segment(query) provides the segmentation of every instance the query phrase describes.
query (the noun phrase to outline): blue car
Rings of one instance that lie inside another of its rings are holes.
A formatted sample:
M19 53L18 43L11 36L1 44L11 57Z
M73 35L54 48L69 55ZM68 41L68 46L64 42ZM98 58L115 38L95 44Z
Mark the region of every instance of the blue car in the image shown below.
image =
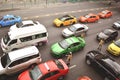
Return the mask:
M22 17L11 15L6 15L0 18L0 27L4 27L13 25L22 21L21 18Z

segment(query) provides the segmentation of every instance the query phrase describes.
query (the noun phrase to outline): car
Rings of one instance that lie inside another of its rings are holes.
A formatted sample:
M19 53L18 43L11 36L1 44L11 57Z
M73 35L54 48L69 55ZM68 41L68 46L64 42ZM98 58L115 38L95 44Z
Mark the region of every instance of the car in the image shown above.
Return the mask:
M57 18L53 21L54 25L57 27L66 26L77 23L77 21L76 17L75 17L71 15L64 15L64 16Z
M76 80L93 80L87 76L81 76Z
M13 51L12 51L8 53L3 54L2 58L1 56L0 59L0 80L8 80L6 78L7 76L15 74L20 72L33 65L35 65L41 63L42 58L41 60L41 54L40 54L38 49L36 49L38 48L34 46L30 46L28 47L27 47Z
M116 56L119 56L120 54L120 39L115 41L114 41L108 46L107 51L112 54Z
M120 21L117 21L113 23L112 27L115 29L120 30Z
M105 10L99 13L98 14L100 18L108 18L112 16L114 14L109 10Z
M49 60L43 63L39 64L36 66L34 66L34 67L23 72L18 76L18 80L63 80L65 76L65 74L66 76L69 70L68 66L66 64L62 59L57 59L59 60Z
M94 68L92 69L94 69L100 74L104 77L104 80L120 80L120 64L117 63L113 58L98 50L93 50L89 51L86 55L86 63L90 66Z
M10 30L13 30L22 28L29 27L34 27L32 28L37 27L39 27L44 26L37 21L27 20L25 21L23 21L16 24L10 27Z
M22 21L21 17L19 16L17 16L8 14L3 16L0 18L0 27L5 27L13 25Z
M97 36L96 38L99 42L101 39L104 40L105 43L109 42L116 39L118 35L118 31L108 28L103 30L99 33L97 33Z
M98 22L99 18L99 16L95 14L91 13L88 14L83 16L80 16L79 21L83 23L89 23L94 22Z
M75 35L81 35L82 33L86 33L88 31L88 27L86 25L82 24L78 24L80 23L69 26L71 27L66 28L62 31L62 35L65 37L69 37Z
M79 37L72 36L72 37L67 38L59 42L55 43L51 46L51 52L50 52L54 57L58 58L62 57L67 54L71 52L74 52L84 48L85 46L85 40L83 38Z

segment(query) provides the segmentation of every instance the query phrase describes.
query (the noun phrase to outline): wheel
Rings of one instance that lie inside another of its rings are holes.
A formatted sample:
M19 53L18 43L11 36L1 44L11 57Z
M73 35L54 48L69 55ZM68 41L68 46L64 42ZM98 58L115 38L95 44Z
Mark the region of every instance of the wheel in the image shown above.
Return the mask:
M0 25L0 29L2 26L3 25Z
M6 80L7 75L0 75L0 80Z
M91 65L91 61L88 59L86 59L86 63L89 65Z
M61 76L57 79L59 80L63 80L64 78L64 76Z
M17 50L17 48L13 48L15 49L12 49L12 51Z
M71 23L74 24L75 24L75 22Z
M61 23L59 27L62 27L64 25L62 24Z
M105 77L104 80L111 80L107 77Z

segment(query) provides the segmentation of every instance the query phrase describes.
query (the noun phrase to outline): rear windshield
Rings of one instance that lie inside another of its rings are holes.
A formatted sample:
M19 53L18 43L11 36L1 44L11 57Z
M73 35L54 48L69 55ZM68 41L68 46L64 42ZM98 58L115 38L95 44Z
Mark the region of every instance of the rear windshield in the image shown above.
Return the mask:
M57 60L54 61L58 68L60 69L64 69L64 68L61 62Z

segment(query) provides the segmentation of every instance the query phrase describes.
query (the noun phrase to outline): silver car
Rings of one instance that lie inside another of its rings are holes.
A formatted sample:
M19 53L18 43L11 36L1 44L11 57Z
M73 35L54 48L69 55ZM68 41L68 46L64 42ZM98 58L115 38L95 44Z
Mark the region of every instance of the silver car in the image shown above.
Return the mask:
M23 70L28 68L29 67L33 65L38 64L41 62L41 56L38 49L34 46L30 46L30 47L23 48L15 51L12 51L8 53L3 55L0 59L0 80L7 80L5 79L7 75L15 74L16 73Z
M118 22L114 22L112 26L113 28L118 29L120 30L120 21L116 21Z
M88 30L88 27L86 25L82 24L75 24L73 25L69 26L71 27L66 28L62 31L62 35L65 37L69 37L75 35L81 35L81 33L85 32L85 34Z

